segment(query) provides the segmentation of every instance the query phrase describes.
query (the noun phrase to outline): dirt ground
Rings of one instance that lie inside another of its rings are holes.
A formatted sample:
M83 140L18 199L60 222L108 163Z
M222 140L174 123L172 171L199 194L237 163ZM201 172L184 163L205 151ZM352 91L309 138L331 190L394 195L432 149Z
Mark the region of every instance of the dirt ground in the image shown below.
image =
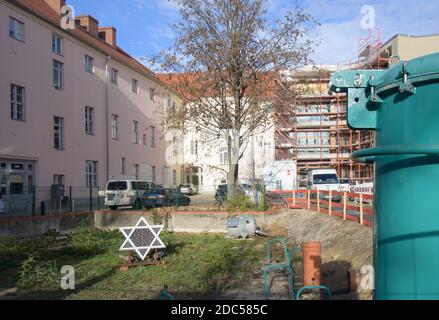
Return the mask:
M371 300L371 292L348 292L349 283L348 276L348 270L360 270L363 265L372 265L373 247L373 229L350 221L344 221L337 217L332 217L306 210L283 210L267 218L267 224L261 226L264 232L272 236L284 236L289 242L289 246L292 251L298 250L302 242L309 241L320 241L322 245L322 267L323 283L333 290L333 300ZM262 271L255 272L247 287L228 292L238 299L262 299L263 277ZM288 277L283 272L275 273L272 285L270 299L288 299ZM293 265L295 293L303 286L302 271L302 264L300 260L294 259ZM312 295L304 295L303 299L320 298ZM265 261L261 261L262 266Z

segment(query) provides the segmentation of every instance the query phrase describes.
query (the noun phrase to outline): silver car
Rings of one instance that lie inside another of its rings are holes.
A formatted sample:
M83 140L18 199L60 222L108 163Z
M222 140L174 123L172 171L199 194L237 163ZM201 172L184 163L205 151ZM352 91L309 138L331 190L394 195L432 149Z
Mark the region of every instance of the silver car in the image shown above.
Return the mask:
M181 195L182 194L189 195L194 195L198 193L198 187L192 184L183 184L179 187Z

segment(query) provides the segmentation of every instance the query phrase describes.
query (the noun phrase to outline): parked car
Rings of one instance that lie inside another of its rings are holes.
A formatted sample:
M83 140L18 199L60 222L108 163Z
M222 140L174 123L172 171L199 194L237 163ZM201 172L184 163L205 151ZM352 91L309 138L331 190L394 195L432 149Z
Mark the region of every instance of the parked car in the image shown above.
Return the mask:
M148 209L157 207L172 206L178 205L185 206L189 206L192 200L187 196L180 193L179 190L170 188L155 188L150 191L145 193L143 197L143 206Z
M342 179L344 178L340 179L340 186L339 191L342 192L350 192L350 183L349 179Z
M154 183L146 181L134 180L110 180L107 184L105 194L105 205L109 207L111 210L115 210L119 207L124 206L132 206L133 208L137 208L141 207L142 199L144 193L147 192L156 187Z
M336 169L318 169L312 170L308 173L308 190L312 190L327 191L325 192L321 192L320 197L321 199L328 200L329 198L329 191L338 192L340 189L340 183L338 175ZM340 195L333 195L332 198L333 201L340 202L342 198ZM317 197L317 194L312 194L312 197Z
M198 193L198 187L192 184L183 184L179 186L180 192L181 193L187 195L194 195Z

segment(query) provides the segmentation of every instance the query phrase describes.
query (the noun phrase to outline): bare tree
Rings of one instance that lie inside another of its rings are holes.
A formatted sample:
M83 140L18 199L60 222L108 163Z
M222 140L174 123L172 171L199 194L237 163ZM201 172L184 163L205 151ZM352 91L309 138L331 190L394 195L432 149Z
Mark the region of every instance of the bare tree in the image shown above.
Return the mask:
M227 174L229 197L235 197L239 171L239 161L243 155L251 136L262 132L275 123L275 115L285 115L294 103L295 92L282 75L282 70L294 70L308 63L315 44L307 35L317 22L301 8L286 13L283 19L269 22L267 13L269 2L265 0L172 0L178 3L182 20L173 26L177 33L175 43L169 50L165 50L151 60L152 65L160 65L162 71L166 72L166 80L162 74L161 79L167 82L186 99L185 117L227 139L229 161Z

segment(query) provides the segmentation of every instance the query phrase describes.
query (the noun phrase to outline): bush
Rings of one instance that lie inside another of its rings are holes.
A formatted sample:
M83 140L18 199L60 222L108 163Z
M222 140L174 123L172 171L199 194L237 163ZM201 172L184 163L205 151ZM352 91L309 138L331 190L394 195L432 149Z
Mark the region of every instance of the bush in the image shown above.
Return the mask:
M82 230L78 232L71 235L71 243L76 253L89 255L90 254L97 254L101 253L105 251L108 245L108 243L112 238L110 233L101 230L95 229L91 229L89 230Z
M27 259L23 262L19 269L18 276L17 286L22 289L29 289L48 288L53 287L57 285L59 281L59 274L56 260L42 261L40 257L37 253L34 253L29 255Z
M238 197L232 200L227 200L227 211L232 212L238 211L243 212L244 212L250 209L254 209L255 205L248 197L244 196L238 196Z

